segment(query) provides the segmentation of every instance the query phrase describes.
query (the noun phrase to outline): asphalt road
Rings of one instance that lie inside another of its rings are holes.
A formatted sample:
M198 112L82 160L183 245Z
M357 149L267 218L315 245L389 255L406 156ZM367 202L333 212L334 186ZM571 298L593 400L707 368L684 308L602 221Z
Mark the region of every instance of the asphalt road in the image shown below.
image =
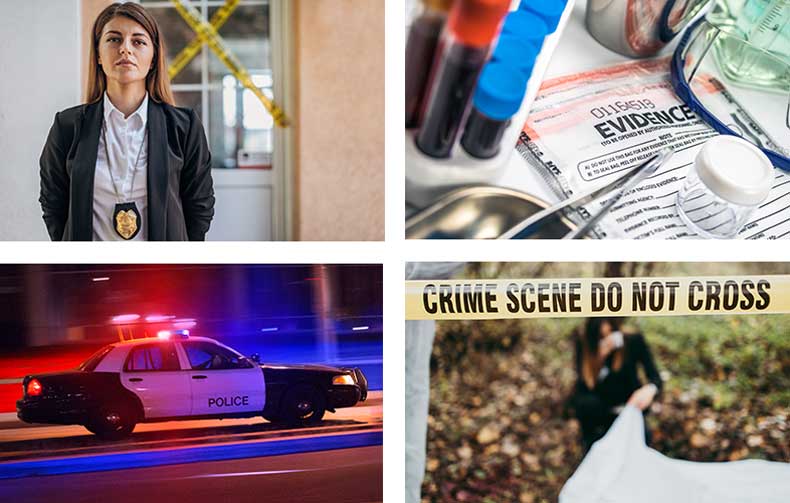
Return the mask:
M338 409L336 413L327 413L322 422L314 427L298 428L269 423L261 418L241 419L176 421L161 423L138 424L131 438L119 441L104 441L91 434L83 426L30 425L16 421L0 428L0 462L20 461L56 457L102 454L155 449L170 449L184 447L273 440L300 437L309 437L378 430L383 427L383 396L381 392L373 392L367 401L350 408Z
M115 503L175 502L186 501L191 503L246 502L333 502L358 503L379 502L383 500L383 446L371 446L358 448L222 461L194 463L113 471L4 480L0 480L0 501L10 501L15 503L58 502L70 503L104 501Z

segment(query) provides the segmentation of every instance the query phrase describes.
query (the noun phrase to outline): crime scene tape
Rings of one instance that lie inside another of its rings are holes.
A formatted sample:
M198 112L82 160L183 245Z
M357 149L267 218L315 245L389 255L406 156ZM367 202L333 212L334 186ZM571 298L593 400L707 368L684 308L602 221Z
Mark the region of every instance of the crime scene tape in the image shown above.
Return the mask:
M288 127L288 120L283 110L262 92L254 83L248 72L226 46L224 41L218 33L215 27L201 19L199 12L185 0L172 0L177 11L196 34L201 44L205 43L243 86L253 92L272 117L275 124L280 127Z
M406 281L406 320L468 320L567 317L656 316L743 314L771 314L790 313L790 275L767 275L759 276L591 278L559 279L549 278L527 279Z
M172 61L168 69L168 73L171 80L180 73L187 64L202 50L203 42L200 38L196 36L190 42ZM232 13L235 11L241 0L226 0L225 4L216 11L208 21L215 30L219 30L225 23Z

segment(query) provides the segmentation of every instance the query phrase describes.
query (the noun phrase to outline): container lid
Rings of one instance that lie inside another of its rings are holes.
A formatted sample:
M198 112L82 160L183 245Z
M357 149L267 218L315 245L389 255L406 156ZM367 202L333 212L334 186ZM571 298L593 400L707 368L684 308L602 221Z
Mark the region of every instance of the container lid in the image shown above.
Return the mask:
M510 4L510 0L456 0L451 8L448 20L448 29L462 44L475 47L487 47L498 33L502 19L508 11Z
M553 33L556 29L566 6L566 0L521 0L519 10L535 13L548 24L548 33Z
M701 180L710 190L723 199L735 204L746 206L757 206L766 199L774 181L773 166L765 154L751 143L739 137L730 135L719 135L708 140L697 155L695 161L695 168Z
M473 101L474 106L479 112L492 119L504 121L513 116L520 107L526 90L527 80L522 71L508 64L497 61L491 61L485 65L478 80Z
M491 59L511 66L523 72L527 80L531 75L533 67L539 52L533 45L512 34L505 34L503 33L498 40Z
M517 10L509 13L505 18L502 29L502 34L509 34L514 35L533 45L538 49L542 48L543 41L548 34L548 27L545 21L540 17L534 13L523 10Z

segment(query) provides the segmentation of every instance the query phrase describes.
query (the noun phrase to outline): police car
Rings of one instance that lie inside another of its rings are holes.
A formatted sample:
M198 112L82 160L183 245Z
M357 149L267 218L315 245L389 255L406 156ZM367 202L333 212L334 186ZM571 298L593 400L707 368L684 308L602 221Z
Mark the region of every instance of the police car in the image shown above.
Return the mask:
M188 331L159 332L158 337L115 343L102 348L73 371L28 375L23 380L23 398L17 402L17 415L23 421L30 423L80 424L103 439L116 439L129 436L137 423L183 419L263 417L270 421L305 425L318 423L327 410L353 406L367 398L367 381L360 369L312 365L277 366L260 364L258 354L249 358L210 338L189 336Z

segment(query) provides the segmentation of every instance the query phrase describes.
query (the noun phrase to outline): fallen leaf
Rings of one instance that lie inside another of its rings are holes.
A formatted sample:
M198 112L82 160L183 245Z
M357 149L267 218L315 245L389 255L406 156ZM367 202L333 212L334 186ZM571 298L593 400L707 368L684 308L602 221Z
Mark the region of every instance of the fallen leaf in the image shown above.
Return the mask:
M704 432L709 434L716 431L717 427L716 421L712 418L704 418L700 423L700 427Z
M478 433L476 439L481 444L488 444L495 441L500 437L500 433L496 426L490 424L483 427Z
M696 432L690 437L690 445L695 448L701 448L707 446L709 443L709 438L700 433Z
M464 460L468 460L472 458L473 452L471 448L467 445L464 445L458 449L457 452L459 457Z
M515 457L519 454L520 450L519 446L516 442L514 436L510 435L505 437L502 443L501 451L506 455L510 457Z
M522 492L519 496L519 502L522 503L534 503L535 501L535 497L532 493Z

